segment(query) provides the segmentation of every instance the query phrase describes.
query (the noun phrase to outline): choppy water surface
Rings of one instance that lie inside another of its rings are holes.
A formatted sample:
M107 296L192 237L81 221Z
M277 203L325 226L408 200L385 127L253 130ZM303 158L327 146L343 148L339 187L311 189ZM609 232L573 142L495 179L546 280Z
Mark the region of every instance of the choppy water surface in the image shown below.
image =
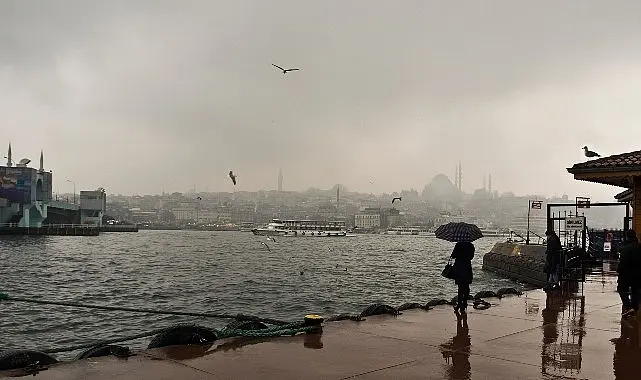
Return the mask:
M456 294L455 285L439 275L454 244L424 236L363 235L341 238L277 238L276 243L245 232L169 231L143 231L136 233L104 233L97 237L0 237L0 291L15 296L119 306L202 312L244 313L296 321L309 312L330 315L346 312L359 313L369 304L381 302L396 306L406 302L426 302L433 298L451 298ZM0 348L46 349L80 344L162 328L178 322L195 322L214 327L223 327L226 321L175 316L164 316L7 302L2 302L0 317ZM476 242L477 253L473 261L475 277L471 294L481 290L520 285L481 270L482 257L497 240L486 237ZM147 341L134 342L133 346L142 347ZM269 244L270 252L261 242Z

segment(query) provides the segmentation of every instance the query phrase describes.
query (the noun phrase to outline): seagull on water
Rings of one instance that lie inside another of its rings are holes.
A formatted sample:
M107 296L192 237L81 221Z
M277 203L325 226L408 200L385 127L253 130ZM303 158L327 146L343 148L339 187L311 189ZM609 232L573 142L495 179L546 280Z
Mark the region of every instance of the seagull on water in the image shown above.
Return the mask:
M270 247L265 243L263 242L260 243L265 246L268 250L269 251L271 251Z
M601 157L600 154L597 153L593 151L590 151L587 146L585 146L583 147L585 156L589 158L597 157Z
M295 68L285 69L277 65L273 64L271 64L275 67L279 69L285 74L288 72L292 71L296 71L300 70L299 68Z
M270 241L276 242L275 238L271 237L267 237L267 240Z

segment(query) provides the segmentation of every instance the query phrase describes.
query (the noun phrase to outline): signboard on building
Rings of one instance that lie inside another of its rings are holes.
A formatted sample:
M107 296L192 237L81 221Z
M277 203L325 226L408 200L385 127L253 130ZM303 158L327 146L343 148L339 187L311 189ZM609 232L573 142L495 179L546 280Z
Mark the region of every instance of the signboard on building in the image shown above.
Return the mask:
M565 229L571 231L581 231L584 229L585 225L585 217L569 217L565 218Z
M613 243L609 242L605 242L604 244L603 251L606 252L610 252L611 250L611 244Z
M29 168L13 167L0 167L0 197L7 199L9 202L30 203L31 198L32 180L32 173L33 169Z
M577 208L590 208L590 200L577 200L576 205L577 203Z

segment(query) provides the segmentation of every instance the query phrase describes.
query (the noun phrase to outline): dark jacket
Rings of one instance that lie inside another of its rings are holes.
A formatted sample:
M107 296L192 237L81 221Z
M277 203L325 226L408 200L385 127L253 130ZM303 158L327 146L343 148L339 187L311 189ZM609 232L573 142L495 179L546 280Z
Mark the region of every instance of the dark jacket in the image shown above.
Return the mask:
M562 249L561 242L559 238L556 234L550 236L547 241L546 254L546 258L545 263L544 272L548 274L556 271L560 261L560 257Z
M633 285L641 285L641 246L637 238L633 238L626 241L619 251L619 262L617 270L618 274L618 282Z
M473 280L473 275L471 262L474 256L475 248L471 242L457 242L454 248L451 257L455 259L453 266L453 270L456 277L455 279L456 283L465 283L470 284Z

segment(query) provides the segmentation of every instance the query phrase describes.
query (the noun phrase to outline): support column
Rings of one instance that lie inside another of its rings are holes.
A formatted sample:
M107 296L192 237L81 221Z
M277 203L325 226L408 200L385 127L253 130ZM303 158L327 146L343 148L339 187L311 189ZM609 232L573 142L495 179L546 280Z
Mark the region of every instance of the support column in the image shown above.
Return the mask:
M634 186L633 190L634 194L632 206L633 208L632 213L633 219L632 223L633 227L637 234L637 236L641 241L641 177L634 177Z

